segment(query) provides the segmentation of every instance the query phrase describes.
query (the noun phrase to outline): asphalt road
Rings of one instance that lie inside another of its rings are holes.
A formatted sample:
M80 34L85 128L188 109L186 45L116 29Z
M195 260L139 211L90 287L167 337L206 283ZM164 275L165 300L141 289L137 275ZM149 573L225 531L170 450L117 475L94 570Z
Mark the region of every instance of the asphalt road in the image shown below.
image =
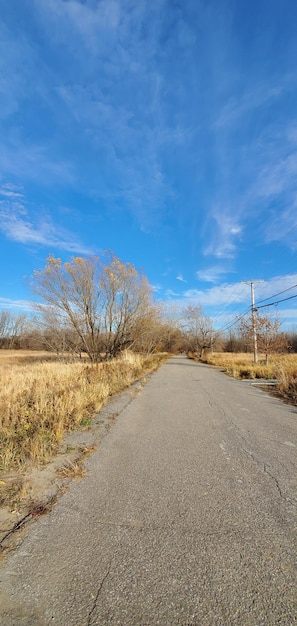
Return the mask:
M0 624L7 626L42 626L52 624L63 626L234 626L289 626L297 623L297 561L296 538L297 472L297 411L247 382L239 382L227 377L219 370L195 363L182 356L172 358L153 375L142 391L123 411L98 450L88 461L87 477L74 483L51 513L32 525L23 543L1 571L1 595Z

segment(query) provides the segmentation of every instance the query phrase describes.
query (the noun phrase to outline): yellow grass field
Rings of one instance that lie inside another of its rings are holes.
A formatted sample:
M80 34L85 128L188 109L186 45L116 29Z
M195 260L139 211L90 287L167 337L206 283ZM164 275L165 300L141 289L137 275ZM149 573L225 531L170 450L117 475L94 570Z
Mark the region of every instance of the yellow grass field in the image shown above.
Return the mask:
M265 359L264 355L259 355L258 363L254 364L253 354L249 353L228 353L219 352L215 353L210 353L203 358L203 362L222 368L228 375L237 378L274 380L277 381L276 388L279 394L291 402L297 405L297 354L291 354L281 355L275 354L270 357L268 365L265 364Z
M65 432L87 427L95 412L99 411L108 397L129 386L144 374L157 366L166 355L141 356L126 352L119 358L109 362L92 365L86 362L58 361L54 355L44 352L0 350L0 471L22 470L44 462L56 452Z

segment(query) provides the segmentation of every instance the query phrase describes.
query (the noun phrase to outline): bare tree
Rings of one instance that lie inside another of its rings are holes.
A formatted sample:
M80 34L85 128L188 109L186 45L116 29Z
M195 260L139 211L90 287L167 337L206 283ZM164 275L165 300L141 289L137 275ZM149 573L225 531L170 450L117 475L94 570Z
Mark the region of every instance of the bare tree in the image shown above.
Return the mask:
M5 346L10 335L11 316L10 312L6 310L2 310L0 313L0 346L1 348Z
M46 308L57 321L53 324L57 326L63 322L75 332L81 344L81 349L87 353L91 361L96 362L104 358L110 358L115 356L123 349L132 346L141 329L140 321L148 312L150 305L151 292L146 278L137 272L133 265L123 262L111 253L105 265L98 257L86 258L76 257L65 263L51 255L48 259L45 268L34 272L32 284L33 291L43 298L46 304Z
M0 313L0 348L5 348L10 349L14 348L21 337L24 333L28 325L28 319L25 313L20 313L14 314L7 310L2 310Z
M288 350L288 340L285 333L280 332L281 323L277 316L265 315L260 316L257 312L255 316L258 350L265 354L265 363L268 364L269 356L273 353ZM243 319L240 323L240 333L245 343L247 348L251 349L253 344L253 323L251 319Z
M292 328L287 331L286 332L286 338L289 352L297 353L297 332L296 327L293 326Z
M99 356L98 346L101 329L101 307L102 294L101 290L102 274L102 267L101 262L97 257L86 259L79 257L72 258L69 262L62 263L61 259L50 256L47 260L45 268L34 272L32 283L32 288L47 304L46 310L42 304L39 308L47 316L49 311L56 320L66 319L79 338L83 349L88 355L91 361L97 361Z
M203 310L201 306L193 306L189 305L184 311L184 317L188 336L189 348L198 353L199 357L202 358L206 349L211 349L214 338L214 332L212 323L210 319L204 315Z
M146 332L145 328L149 317L153 315L152 296L150 287L146 278L143 274L139 274L131 263L124 263L112 254L109 264L104 269L102 280L102 285L105 302L103 309L102 316L103 322L102 326L104 351L109 358L115 357L119 352L125 348L133 347L136 341Z
M40 338L43 349L47 350L56 354L59 359L63 359L65 355L81 356L82 348L82 342L78 335L70 324L69 320L64 313L56 309L51 305L38 305L38 308L41 313L36 323L40 331Z
M183 349L184 345L184 338L183 333L179 326L179 321L171 318L167 315L168 311L164 304L158 303L149 308L146 316L142 318L139 323L139 337L133 347L143 353L162 352L167 352L176 353Z

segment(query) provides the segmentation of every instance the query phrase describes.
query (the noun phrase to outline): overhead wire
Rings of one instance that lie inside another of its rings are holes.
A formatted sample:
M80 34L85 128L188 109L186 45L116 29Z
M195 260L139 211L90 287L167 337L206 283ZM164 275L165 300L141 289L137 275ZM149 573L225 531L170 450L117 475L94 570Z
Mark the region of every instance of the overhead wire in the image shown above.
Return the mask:
M297 284L294 285L275 294L267 298L261 300L254 304L254 309L265 308L271 306L277 305L283 302L296 298L297 294L266 304L262 304L262 303L272 299L297 287ZM224 332L232 327L249 312L250 312L252 308L251 304L246 310L236 316L233 321L218 329L217 328L217 332ZM227 309L225 308L222 312ZM234 293L233 289L232 295ZM228 300L227 303L228 305Z
M224 312L226 314L227 312L231 313L238 304L240 301L241 296L245 288L245 287L240 284L236 283L238 284L235 284L234 288L228 299L223 307L219 312L218 315L223 316ZM241 289L239 293L235 294L236 290L241 285Z
M279 304L279 303L293 299L297 297L297 294L294 295L271 303L267 303L269 304L259 306L255 305L255 309L264 308L275 305Z
M251 310L251 306L248 307L248 308L241 313L237 315L234 319L234 320L222 327L217 329L217 332L224 332L233 326L241 319L243 319L246 314Z
M230 295L222 309L217 313L216 317L227 317L231 316L232 310L235 312L234 310L238 303L238 298L239 300L245 288L240 283L236 283ZM240 319L243 314L244 316L246 312L236 315L234 322L227 322L220 328L218 332L220 332L226 328L228 328L236 323L238 319ZM236 294L236 289L237 291L239 286L241 286L240 292Z
M261 300L257 303L256 302L255 306L256 308L258 304L262 304L261 303L276 297L293 289L297 287L297 284L290 287L269 297Z

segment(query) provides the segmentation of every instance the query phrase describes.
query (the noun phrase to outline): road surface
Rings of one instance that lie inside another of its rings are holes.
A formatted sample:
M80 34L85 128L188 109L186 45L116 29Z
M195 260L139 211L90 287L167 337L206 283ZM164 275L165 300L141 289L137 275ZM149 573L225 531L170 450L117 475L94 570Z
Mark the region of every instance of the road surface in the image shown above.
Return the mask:
M52 511L31 526L24 541L1 570L1 596L0 623L4 626L116 626L289 626L297 623L297 560L296 539L297 449L297 410L246 382L233 380L217 369L198 364L179 356L171 359L152 376L141 392L122 412L100 447L87 462L88 473L84 479L74 482Z

